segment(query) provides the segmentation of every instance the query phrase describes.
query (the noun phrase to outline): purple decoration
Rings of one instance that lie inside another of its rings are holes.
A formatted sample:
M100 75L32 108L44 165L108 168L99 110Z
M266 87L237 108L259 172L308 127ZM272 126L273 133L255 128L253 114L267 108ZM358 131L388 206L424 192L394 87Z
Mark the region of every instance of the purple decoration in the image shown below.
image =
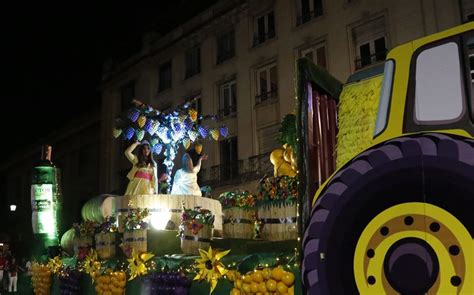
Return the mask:
M59 286L60 294L69 294L73 295L80 294L82 293L80 289L80 287L81 273L75 270L71 270L70 268L67 268L63 271L67 274L64 276L60 276L59 279Z
M152 151L154 154L159 155L162 151L163 146L162 145L158 143L159 144L157 144L152 147Z
M193 122L189 117L184 120L184 125L186 129L186 130L190 130L191 129L193 125Z
M135 130L131 127L129 127L126 132L126 139L131 140L133 137L135 133Z
M228 128L225 126L221 126L220 129L220 134L224 137L228 137Z
M139 111L134 109L135 110L130 111L129 115L128 113L128 118L129 118L131 122L136 122L139 116Z
M150 134L151 135L152 135L151 132L153 124L153 120L149 119L148 119L145 124L144 126L144 130Z
M182 127L181 129L181 124L179 123L174 123L173 125L173 129L176 133L177 132L181 131Z
M206 138L208 134L208 132L207 128L203 126L199 126L198 130L202 138Z

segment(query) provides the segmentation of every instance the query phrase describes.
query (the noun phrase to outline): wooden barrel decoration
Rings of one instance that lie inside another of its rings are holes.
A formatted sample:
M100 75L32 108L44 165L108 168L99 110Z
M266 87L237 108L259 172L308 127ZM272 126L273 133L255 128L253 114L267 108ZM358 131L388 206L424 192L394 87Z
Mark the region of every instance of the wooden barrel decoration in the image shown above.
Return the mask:
M111 195L100 195L89 200L84 204L81 211L81 215L84 220L88 221L92 221L100 223L104 221L106 216L111 216L115 210L115 196Z
M252 239L254 234L254 217L256 214L256 210L249 210L236 207L225 209L223 211L224 216L223 225L223 233L225 238L246 239Z
M61 242L60 243L63 250L64 251L70 255L72 256L74 253L74 244L75 232L74 228L71 228L64 233L61 238Z
M152 227L159 230L162 229L177 229L181 222L182 205L183 201L186 208L192 208L199 207L209 209L216 217L214 223L214 232L215 236L221 236L222 232L222 206L218 200L196 196L180 195L129 195L117 197L115 201L117 214L119 223L119 231L123 233L124 227L123 216L125 216L129 207L128 205L132 204L132 208L148 208L151 216L150 221Z
M210 242L212 237L212 226L210 225L204 224L202 228L195 234L189 229L185 226L180 236L181 242L181 249L184 254L193 255L199 255L199 249L203 249L207 250L210 246Z
M114 257L116 253L116 234L113 232L109 232L107 233L99 233L95 235L95 247L99 258L104 259L108 259Z
M260 221L262 221L263 226L261 232L263 240L275 241L288 240L293 240L297 239L297 223L296 225L297 217L297 208L296 203L289 205L284 204L270 205L263 205L258 207L258 217Z
M86 252L87 253L88 253L90 248L92 248L93 244L93 238L90 236L81 236L77 237L78 236L74 237L74 254L77 255L78 255L81 250Z
M124 248L134 249L139 253L143 252L147 252L147 230L145 229L142 229L138 230L124 231L123 236L123 242Z

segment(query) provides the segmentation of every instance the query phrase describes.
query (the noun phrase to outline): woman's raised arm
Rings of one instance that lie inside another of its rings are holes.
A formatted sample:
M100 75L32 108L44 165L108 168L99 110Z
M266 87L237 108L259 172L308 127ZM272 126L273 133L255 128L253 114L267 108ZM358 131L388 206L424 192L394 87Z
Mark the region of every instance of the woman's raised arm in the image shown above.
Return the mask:
M128 160L134 165L138 163L138 159L137 158L133 153L133 152L135 149L139 144L138 140L128 147L125 151L125 155Z

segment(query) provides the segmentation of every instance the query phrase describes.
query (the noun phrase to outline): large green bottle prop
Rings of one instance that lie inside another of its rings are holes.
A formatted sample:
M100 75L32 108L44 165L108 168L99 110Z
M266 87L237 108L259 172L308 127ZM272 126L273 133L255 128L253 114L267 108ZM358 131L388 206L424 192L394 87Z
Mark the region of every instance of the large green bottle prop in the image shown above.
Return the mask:
M47 254L50 250L58 247L59 243L59 217L61 210L61 196L60 173L51 160L52 146L46 145L42 147L41 160L33 167L31 187L32 221L32 227L35 239L33 247L33 254L37 256Z

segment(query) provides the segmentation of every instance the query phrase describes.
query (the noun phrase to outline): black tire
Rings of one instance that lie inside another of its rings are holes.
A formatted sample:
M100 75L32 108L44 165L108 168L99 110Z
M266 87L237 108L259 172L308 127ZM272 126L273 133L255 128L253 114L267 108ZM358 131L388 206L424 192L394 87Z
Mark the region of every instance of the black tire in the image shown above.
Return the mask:
M407 202L426 202L440 207L448 211L463 223L474 238L474 216L471 211L474 206L474 141L459 137L441 134L420 134L397 138L376 146L364 152L345 165L330 181L320 195L312 211L303 240L303 250L302 275L306 294L358 294L354 278L353 265L354 252L359 237L366 225L379 213L392 206Z

